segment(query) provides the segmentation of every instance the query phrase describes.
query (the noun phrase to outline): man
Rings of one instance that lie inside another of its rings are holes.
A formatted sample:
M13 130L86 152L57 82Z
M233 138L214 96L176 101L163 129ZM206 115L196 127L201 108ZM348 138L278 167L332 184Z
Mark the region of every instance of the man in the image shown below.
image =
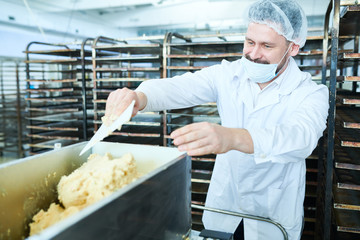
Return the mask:
M303 204L305 192L305 177L306 171L305 160L313 151L326 126L328 106L328 91L326 87L312 82L310 74L300 71L293 58L306 41L307 27L306 18L300 6L293 0L261 0L250 7L248 15L249 22L245 40L242 59L232 62L224 61L220 64L193 73L189 73L169 79L160 79L143 82L135 92L125 88L113 92L109 95L106 107L106 115L120 114L132 100L136 100L133 116L139 111L155 111L189 107L208 102L216 102L221 119L221 125L209 123L194 123L178 129L171 133L174 143L180 151L185 151L192 156L208 154L217 154L216 160L205 206L269 218L279 223L285 228L290 239L300 239L303 225ZM275 227L268 223L205 211L203 217L204 226L208 229L229 232L236 232L236 237L248 239L283 239L282 233Z

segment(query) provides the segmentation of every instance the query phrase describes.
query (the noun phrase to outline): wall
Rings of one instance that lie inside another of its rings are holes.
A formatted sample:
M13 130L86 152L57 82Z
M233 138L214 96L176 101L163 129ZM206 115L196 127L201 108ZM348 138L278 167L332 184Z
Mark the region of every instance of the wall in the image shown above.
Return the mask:
M54 43L71 42L89 37L95 37L102 35L117 38L122 38L135 36L136 32L132 30L120 30L110 24L93 20L92 17L80 12L55 13L43 12L36 10L32 10L30 4L30 11L22 1L14 1L14 3L0 0L0 57L24 57L23 51L25 50L28 43L32 41L50 42Z

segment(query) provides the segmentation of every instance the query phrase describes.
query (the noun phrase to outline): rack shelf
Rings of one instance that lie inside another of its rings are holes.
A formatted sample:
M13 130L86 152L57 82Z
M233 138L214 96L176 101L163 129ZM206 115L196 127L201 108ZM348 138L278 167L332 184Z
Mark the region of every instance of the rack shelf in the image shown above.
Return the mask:
M107 97L109 93L119 88L126 87L134 90L140 83L149 79L160 79L162 71L162 43L144 38L139 39L127 40L112 39L104 37L99 37L95 39L93 46L93 90L94 116L94 133L101 126L101 118L105 112L105 106ZM123 125L120 131L116 131L106 138L106 141L112 141L141 144L162 145L164 141L163 134L164 130L163 119L163 115L160 111L150 113L140 113L136 116L132 118L130 122Z
M19 59L6 59L4 60L0 60L0 97L1 95L0 103L1 107L0 116L1 125L0 132L0 154L7 159L14 159L24 157L27 155L26 139L25 116L25 103L24 99L25 93L24 91L26 82L22 80L25 79L25 66Z
M28 122L26 128L29 131L28 136L30 140L30 154L32 155L46 151L55 148L54 144L58 143L64 146L72 144L87 139L88 132L90 127L88 118L92 118L92 104L90 100L92 86L91 75L92 71L91 64L91 52L90 44L91 39L87 39L80 43L75 43L71 45L43 43L41 42L30 42L25 50L26 58L25 62L26 66L26 100L28 114L27 118Z
M357 82L359 81L358 70L360 56L359 51L359 40L360 26L357 24L360 19L360 10L357 1L347 0L332 0L329 5L325 21L324 49L328 49L330 39L329 34L331 35L331 53L325 52L323 56L330 63L323 70L323 81L329 83L330 93L330 105L326 146L327 148L327 156L323 168L324 172L322 196L324 205L323 209L324 217L319 219L319 227L319 239L359 239L360 229L360 171L360 164L359 160L360 152L360 123L359 112L360 96ZM329 18L333 18L331 31L329 31ZM326 75L330 72L330 76Z

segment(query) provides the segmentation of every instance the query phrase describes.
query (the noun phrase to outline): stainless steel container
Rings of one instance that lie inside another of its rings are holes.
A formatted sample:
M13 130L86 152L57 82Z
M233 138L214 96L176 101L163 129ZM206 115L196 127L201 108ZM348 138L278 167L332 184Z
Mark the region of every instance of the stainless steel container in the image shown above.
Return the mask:
M104 154L109 151L114 157L119 157L128 152L132 153L138 165L138 172L145 174L135 181L102 200L84 209L78 213L50 227L39 234L29 238L32 239L168 239L183 239L188 235L191 228L191 197L190 193L191 183L191 159L184 153L180 153L174 148L170 148L130 144L101 142L92 149L92 153ZM29 231L28 226L34 214L41 209L47 210L51 202L56 201L57 197L56 188L61 176L69 174L83 163L90 154L90 151L79 158L79 153L86 143L84 142L35 156L22 159L0 165L0 239L18 239L27 238Z

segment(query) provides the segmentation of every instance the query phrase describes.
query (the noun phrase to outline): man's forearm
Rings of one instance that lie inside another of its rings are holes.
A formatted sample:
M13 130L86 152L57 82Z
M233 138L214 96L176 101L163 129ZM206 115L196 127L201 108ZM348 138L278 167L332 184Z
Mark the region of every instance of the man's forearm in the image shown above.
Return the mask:
M147 97L143 92L137 91L136 90L137 97L138 95L139 103L139 109L140 111L144 109L146 107L147 103Z
M250 154L254 153L254 147L252 138L250 134L246 129L240 128L229 128L229 131L231 135L232 143L232 150L236 150L241 151L241 152Z

